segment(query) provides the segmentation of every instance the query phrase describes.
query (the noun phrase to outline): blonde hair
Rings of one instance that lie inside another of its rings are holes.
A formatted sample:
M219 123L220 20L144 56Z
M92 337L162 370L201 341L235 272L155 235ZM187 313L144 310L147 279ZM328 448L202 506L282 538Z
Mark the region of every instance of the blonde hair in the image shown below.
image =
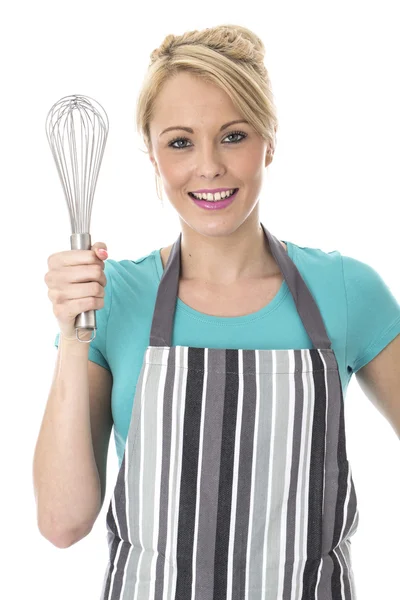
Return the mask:
M138 132L142 137L148 150L152 149L150 134L150 124L153 114L154 102L166 81L178 73L184 71L218 86L229 95L234 105L270 146L272 153L275 148L275 136L278 126L277 116L268 72L264 64L265 48L260 38L250 30L244 27L235 25L221 25L212 28L190 31L180 35L167 35L160 47L151 53L149 66L138 98L136 110L136 126Z

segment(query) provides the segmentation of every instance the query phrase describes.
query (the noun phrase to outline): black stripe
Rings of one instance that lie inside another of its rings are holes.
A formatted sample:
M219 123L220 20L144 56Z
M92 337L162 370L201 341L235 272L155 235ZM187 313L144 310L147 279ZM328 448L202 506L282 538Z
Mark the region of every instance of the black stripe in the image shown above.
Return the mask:
M340 387L340 392L341 398L340 407L339 426L337 452L337 461L339 470L338 483L338 492L335 517L335 521L332 546L334 547L339 543L339 541L343 524L343 513L347 490L348 466L345 443L344 405L342 395L341 385Z
M348 465L345 442L344 404L341 385L339 379L340 399L340 408L339 425L337 449L338 479L338 485L334 527L332 545L334 549L338 544L341 536L345 538L346 532L342 532L344 517L344 507L347 491ZM332 575L332 600L341 599L341 577L342 569L337 558L332 550L330 554L334 563L334 569Z
M307 600L314 597L322 553L322 524L325 456L326 418L326 390L324 365L317 349L309 349L312 365L312 375L315 394L311 448L309 483L308 512L307 557L303 575L303 589L302 600Z
M185 403L185 411L183 436L181 481L180 485L179 518L177 541L177 575L175 600L186 600L191 597L192 589L192 564L194 541L195 517L197 490L198 456L199 451L202 399L204 379L204 348L188 348L188 372Z
M126 444L123 459L117 478L115 502L115 509L118 515L116 515L121 534L121 538L128 541L128 532L126 512L126 488L127 482L125 478L126 458L126 452L128 451L127 442ZM116 535L118 533L115 531Z
M107 512L106 521L107 527L110 533L116 536L118 536L119 535L112 510L112 503L110 500L109 507ZM115 558L115 554L114 554L110 556L112 562ZM117 509L118 511L118 507L117 505Z
M124 540L120 542L120 553L118 561L118 568L114 578L113 586L113 590L111 600L116 599L120 599L121 595L124 577L127 566L127 561L129 552L132 548L132 544Z

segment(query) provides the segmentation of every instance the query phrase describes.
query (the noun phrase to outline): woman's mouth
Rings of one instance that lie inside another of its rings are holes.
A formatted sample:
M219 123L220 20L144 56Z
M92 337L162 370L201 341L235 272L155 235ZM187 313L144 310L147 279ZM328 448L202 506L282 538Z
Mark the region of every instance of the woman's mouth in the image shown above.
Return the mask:
M239 188L235 188L235 190L233 194L227 198L222 199L218 200L214 200L208 201L210 200L197 199L190 191L188 193L190 197L195 204L201 208L209 210L213 210L222 209L228 206L233 202L237 195Z

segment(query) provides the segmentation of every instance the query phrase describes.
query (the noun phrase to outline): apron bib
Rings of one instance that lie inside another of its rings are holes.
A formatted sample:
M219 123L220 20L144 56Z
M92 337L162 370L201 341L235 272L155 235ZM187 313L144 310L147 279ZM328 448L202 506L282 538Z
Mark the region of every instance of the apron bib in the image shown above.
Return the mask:
M356 593L351 562L351 537L358 527L357 499L346 451L344 408L338 364L317 305L293 261L276 238L261 224L270 248L293 297L299 315L314 348L308 349L261 350L200 348L171 345L175 309L179 285L181 254L181 233L174 244L158 288L150 335L136 389L126 446L106 518L109 559L103 583L101 600L356 600Z

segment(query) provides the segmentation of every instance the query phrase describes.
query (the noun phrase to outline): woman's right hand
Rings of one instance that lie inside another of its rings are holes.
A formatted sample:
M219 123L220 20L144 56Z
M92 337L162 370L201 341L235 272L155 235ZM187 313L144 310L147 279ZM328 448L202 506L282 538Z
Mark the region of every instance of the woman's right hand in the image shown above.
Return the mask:
M104 271L104 261L107 257L100 254L99 249L107 249L106 243L97 242L92 245L90 250L72 250L59 252L51 255L48 259L48 271L44 278L48 288L48 295L53 305L53 312L57 319L62 334L68 338L76 338L75 319L78 314L91 310L98 310L104 307L105 288L107 281Z

